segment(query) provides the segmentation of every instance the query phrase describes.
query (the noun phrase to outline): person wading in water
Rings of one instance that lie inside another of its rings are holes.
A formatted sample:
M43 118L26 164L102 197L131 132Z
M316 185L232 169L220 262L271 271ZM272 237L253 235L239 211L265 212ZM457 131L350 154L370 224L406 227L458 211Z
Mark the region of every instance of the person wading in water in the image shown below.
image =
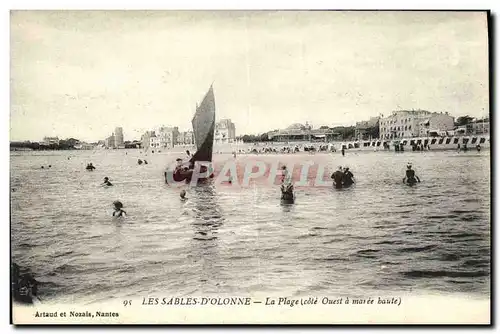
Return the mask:
M291 203L294 201L294 189L291 175L288 171L285 165L282 167L281 192L281 200Z
M343 167L339 166L337 171L334 172L331 176L334 182L334 187L337 189L341 189L342 187L342 181L344 177L344 173L342 172L342 168Z
M344 170L342 181L342 186L345 188L350 187L355 182L353 173L351 172L350 171L348 167L345 167Z
M416 172L412 169L412 165L410 164L407 165L406 175L403 180L404 184L405 182L409 185L412 186L418 182L420 183L421 182L419 178L415 173Z
M113 217L124 217L126 216L126 212L123 209L123 204L119 201L115 201L114 203L113 201L114 208Z

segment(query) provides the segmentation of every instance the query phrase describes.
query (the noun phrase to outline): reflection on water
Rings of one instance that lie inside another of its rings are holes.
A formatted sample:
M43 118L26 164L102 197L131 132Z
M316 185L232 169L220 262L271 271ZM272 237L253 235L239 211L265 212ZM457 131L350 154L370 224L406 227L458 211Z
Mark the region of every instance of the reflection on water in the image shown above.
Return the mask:
M192 225L195 231L195 240L213 240L217 239L217 230L223 223L224 219L222 215L222 211L216 201L216 196L214 187L210 184L192 188L192 198L191 200L194 204L194 210L196 221Z
M456 292L489 294L490 268L490 152L433 152L396 154L392 152L335 154L268 156L260 159L278 159L284 164L314 159L334 170L338 165L349 166L358 181L351 189L315 188L297 188L295 205L281 205L279 186L241 188L209 185L186 188L188 200L179 199L179 188L168 187L163 180L163 169L177 156L161 153L148 156L148 165L137 165L137 159L143 157L135 150L104 151L12 153L11 159L11 214L12 246L13 261L37 276L39 296L46 302L75 301L89 302L155 293L182 295L197 294L247 294L255 292L295 295L341 294L362 295L371 290ZM402 184L407 161L411 161L423 183L411 188ZM121 221L111 218L113 200L121 200L129 217ZM105 188L98 186L107 175L114 186ZM96 171L87 172L84 167L92 160ZM229 155L215 157L220 160L231 159ZM39 166L51 164L51 168L42 170Z

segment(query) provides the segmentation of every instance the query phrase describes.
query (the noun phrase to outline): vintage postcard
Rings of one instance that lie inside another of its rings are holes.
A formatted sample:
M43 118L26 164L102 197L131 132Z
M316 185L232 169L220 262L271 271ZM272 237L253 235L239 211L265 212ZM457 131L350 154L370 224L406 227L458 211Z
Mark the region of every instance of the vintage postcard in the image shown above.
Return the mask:
M17 324L490 324L491 282L491 184L489 74L489 11L123 11L15 10L10 12L10 140L11 320Z

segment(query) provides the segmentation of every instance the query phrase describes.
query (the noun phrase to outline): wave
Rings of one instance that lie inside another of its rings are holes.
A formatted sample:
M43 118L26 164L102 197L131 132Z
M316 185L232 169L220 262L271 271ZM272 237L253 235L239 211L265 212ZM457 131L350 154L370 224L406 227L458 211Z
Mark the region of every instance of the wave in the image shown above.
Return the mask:
M475 271L471 272L459 271L443 271L421 270L414 270L410 271L404 272L399 273L406 277L413 278L427 278L450 277L455 278L462 277L466 278L475 277L482 277L489 276L489 272L485 271Z

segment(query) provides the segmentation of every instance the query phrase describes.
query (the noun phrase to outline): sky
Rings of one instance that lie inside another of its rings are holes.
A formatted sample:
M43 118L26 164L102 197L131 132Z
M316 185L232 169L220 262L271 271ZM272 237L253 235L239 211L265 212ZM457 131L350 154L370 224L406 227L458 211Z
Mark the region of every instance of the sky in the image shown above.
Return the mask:
M400 109L421 109L449 113L456 117L467 114L476 117L486 117L489 111L488 52L487 18L484 12L411 12L251 11L188 12L162 11L11 11L10 52L10 140L39 140L46 136L72 137L87 141L97 141L111 135L117 125L123 127L125 140L139 139L144 131L163 125L178 126L181 131L189 130L195 108L213 82L217 119L229 118L235 123L237 135L254 134L307 122L315 126L349 125Z

